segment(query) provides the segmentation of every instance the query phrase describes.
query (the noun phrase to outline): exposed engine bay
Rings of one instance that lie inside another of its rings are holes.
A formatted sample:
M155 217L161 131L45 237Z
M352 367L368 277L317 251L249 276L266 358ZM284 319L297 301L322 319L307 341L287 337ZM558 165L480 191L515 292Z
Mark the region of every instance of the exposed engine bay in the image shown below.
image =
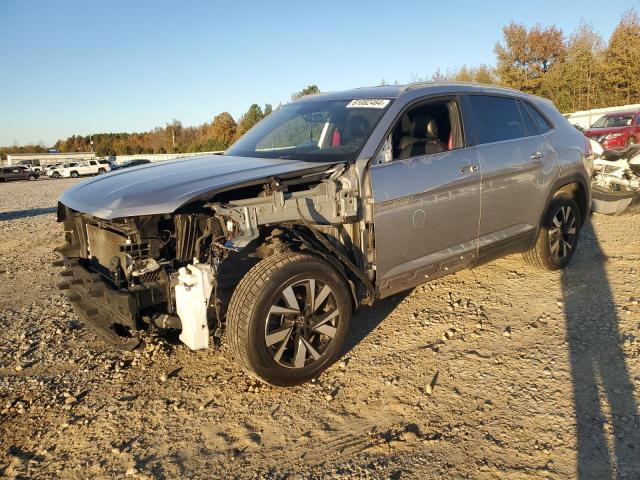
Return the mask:
M350 287L356 304L373 301L372 270L367 272L367 252L372 250L370 230L372 225L362 218L358 183L354 167L346 171L341 164L319 172L285 179L272 177L258 183L215 194L190 203L169 214L126 217L107 220L75 211L60 202L58 209L58 220L64 223L66 242L59 250L64 256L65 275L69 279L60 286L67 290L76 311L101 337L123 348L134 348L138 343L137 330L148 328L177 328L182 329L181 340L192 349L206 348L211 327L216 337L221 335L228 301L235 285L252 266L267 256L287 250L311 250L324 257L340 271Z

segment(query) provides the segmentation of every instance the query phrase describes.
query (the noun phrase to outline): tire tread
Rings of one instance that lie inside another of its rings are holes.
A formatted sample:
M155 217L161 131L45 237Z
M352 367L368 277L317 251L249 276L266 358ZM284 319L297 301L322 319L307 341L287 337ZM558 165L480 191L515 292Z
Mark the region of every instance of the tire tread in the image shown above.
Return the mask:
M270 256L258 263L247 272L238 284L231 298L227 315L227 336L232 354L246 371L254 375L249 361L247 349L250 343L248 339L249 322L252 316L257 300L265 285L270 279L272 273L283 268L287 265L299 262L318 260L312 255L295 252L286 252Z

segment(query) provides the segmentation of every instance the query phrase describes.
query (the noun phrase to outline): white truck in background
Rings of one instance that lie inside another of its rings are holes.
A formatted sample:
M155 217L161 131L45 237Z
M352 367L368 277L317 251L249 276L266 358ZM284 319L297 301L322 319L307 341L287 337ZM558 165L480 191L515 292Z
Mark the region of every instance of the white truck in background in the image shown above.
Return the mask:
M72 178L76 178L80 176L93 175L97 175L111 171L110 163L106 160L97 159L95 160L89 160L78 163L74 165L57 169L56 170L60 177Z

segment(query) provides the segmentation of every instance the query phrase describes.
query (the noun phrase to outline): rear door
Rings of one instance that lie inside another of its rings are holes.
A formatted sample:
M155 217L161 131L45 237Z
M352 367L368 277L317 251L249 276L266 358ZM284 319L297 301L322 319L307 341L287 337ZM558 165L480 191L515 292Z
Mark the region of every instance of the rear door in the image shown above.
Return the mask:
M93 168L88 161L87 162L83 162L75 169L82 175L86 175L92 173L93 173Z
M473 142L478 153L481 173L481 212L479 244L481 250L515 247L514 251L520 249L535 236L539 222L539 208L530 208L545 201L547 193L542 179L544 166L554 160L556 154L542 134L540 129L528 111L530 104L514 97L493 95L469 94L464 97L462 107L465 124L471 127Z

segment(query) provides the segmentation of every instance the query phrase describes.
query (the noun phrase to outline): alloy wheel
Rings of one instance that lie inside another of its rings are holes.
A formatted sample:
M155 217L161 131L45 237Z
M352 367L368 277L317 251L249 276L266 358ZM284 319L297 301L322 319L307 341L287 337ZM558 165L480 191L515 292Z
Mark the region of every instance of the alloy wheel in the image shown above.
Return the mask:
M553 218L552 225L548 232L551 254L558 260L562 260L571 254L576 242L577 236L576 215L571 206L566 205L559 208Z
M316 279L304 279L282 288L268 311L265 327L265 344L273 360L280 365L289 368L302 368L308 366L319 359L328 348L336 334L341 315L336 296L328 285Z

